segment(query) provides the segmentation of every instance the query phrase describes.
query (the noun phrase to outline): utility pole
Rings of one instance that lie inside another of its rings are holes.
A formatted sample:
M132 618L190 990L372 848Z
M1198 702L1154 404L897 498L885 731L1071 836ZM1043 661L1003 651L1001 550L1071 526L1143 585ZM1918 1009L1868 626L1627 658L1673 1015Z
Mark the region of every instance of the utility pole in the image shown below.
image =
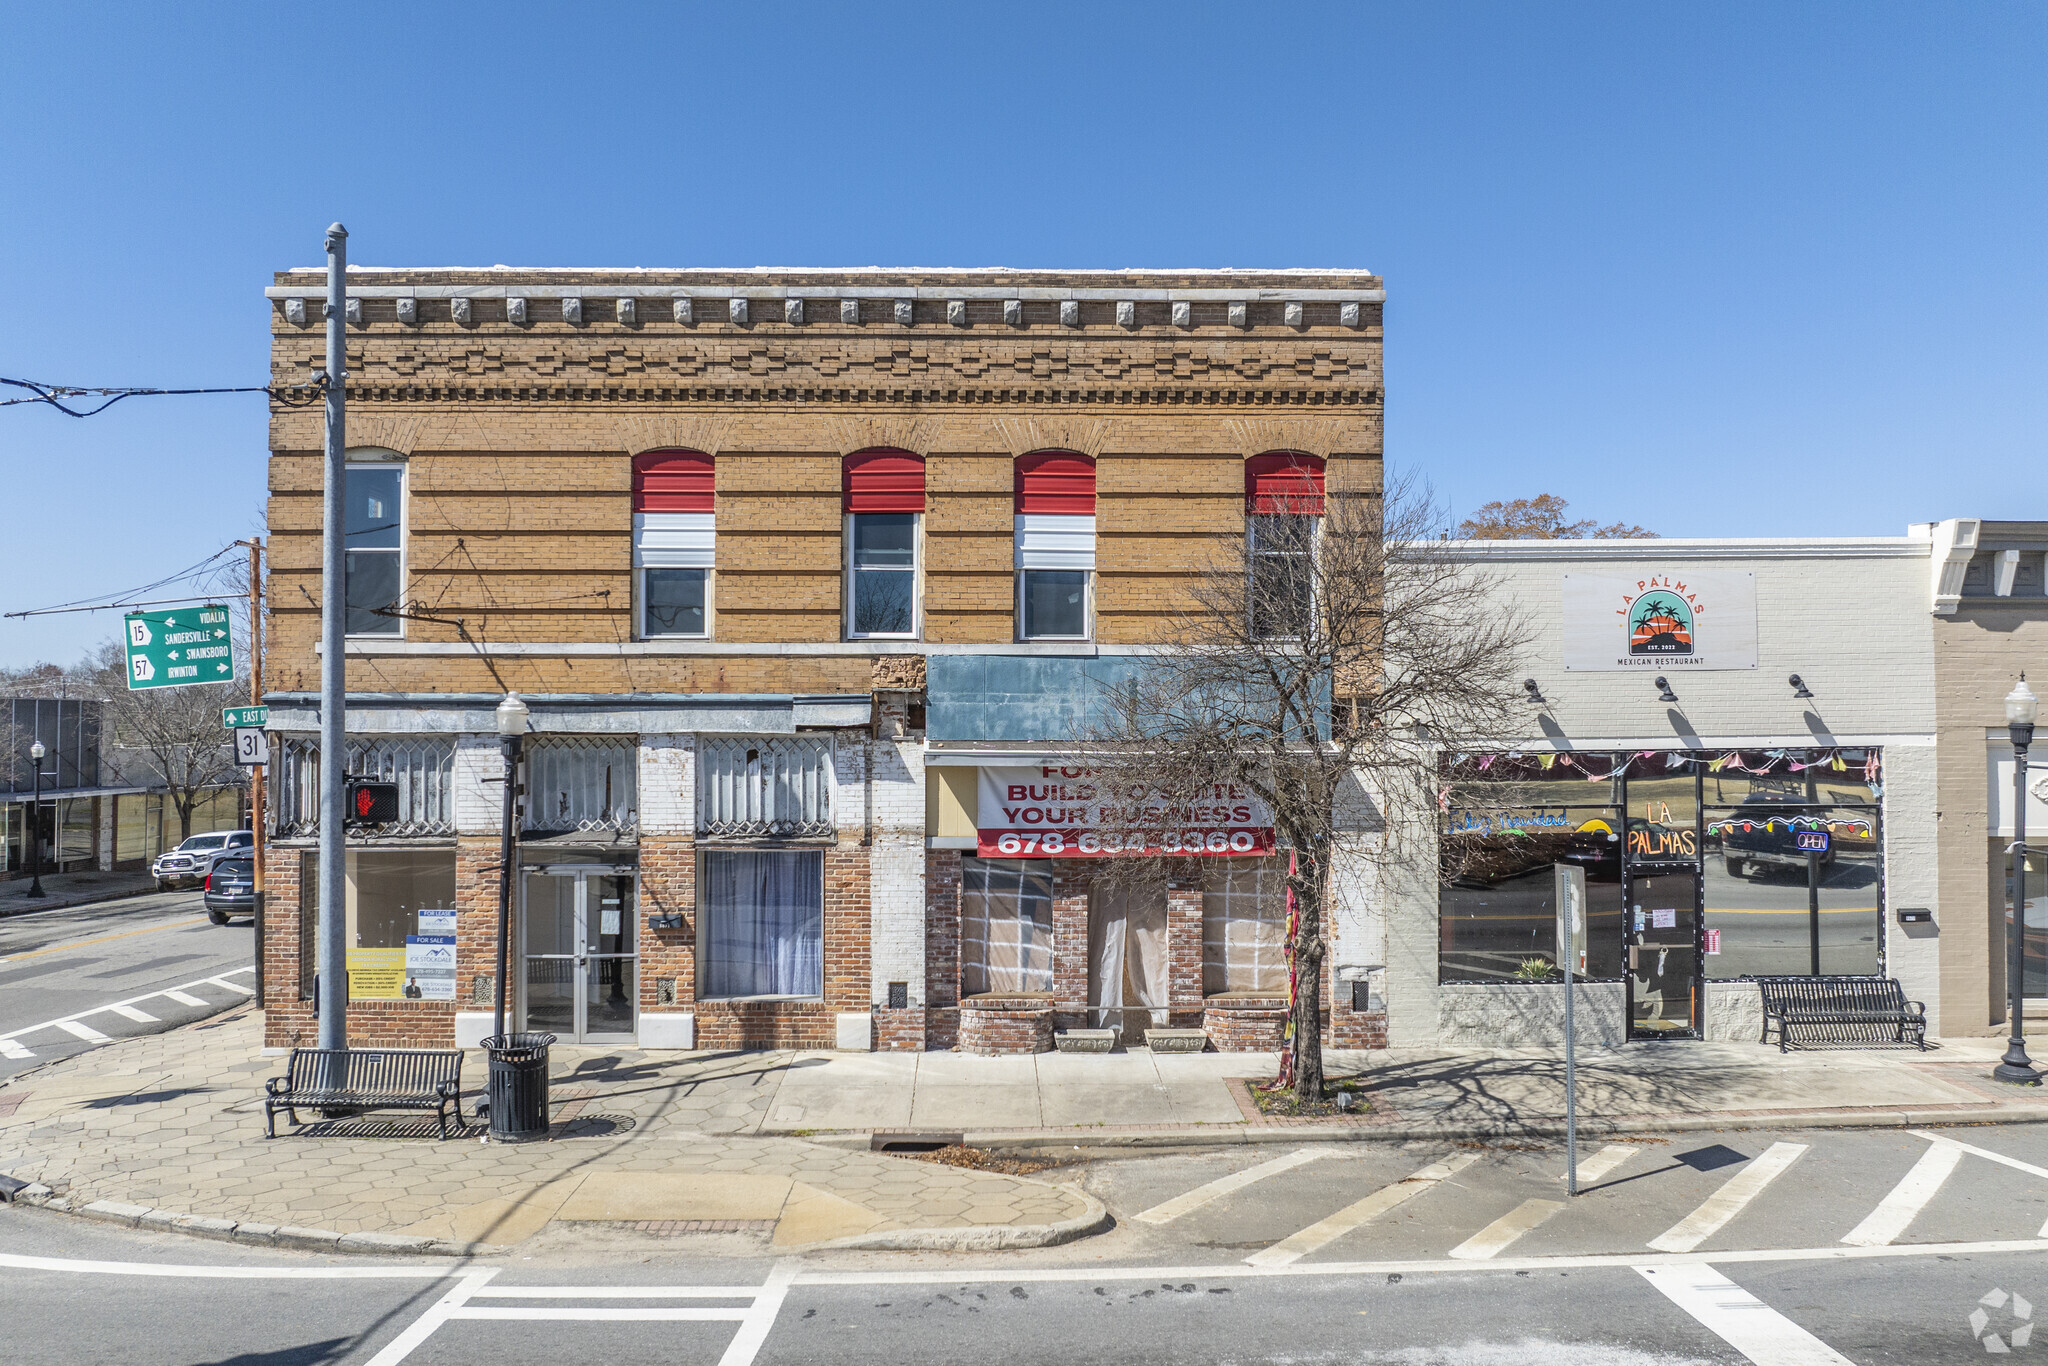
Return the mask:
M321 740L320 744L317 1041L322 1049L346 1049L345 795L346 769L345 728L345 461L346 229L337 221L326 232L327 272L322 601L321 606Z
M254 913L253 918L254 961L256 994L253 1002L260 1010L265 1004L264 946L265 940L265 765L251 767L251 816ZM262 588L262 538L252 536L247 543L249 551L249 596L250 706L261 706L263 695L262 675L263 655L261 602Z

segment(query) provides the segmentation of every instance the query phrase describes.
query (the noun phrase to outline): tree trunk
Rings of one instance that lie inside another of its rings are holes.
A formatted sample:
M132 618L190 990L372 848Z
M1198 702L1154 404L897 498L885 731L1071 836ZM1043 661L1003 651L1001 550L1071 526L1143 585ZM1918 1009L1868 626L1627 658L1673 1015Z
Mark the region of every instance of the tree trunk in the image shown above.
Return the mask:
M1322 1101L1324 1093L1321 987L1326 949L1323 919L1327 888L1327 861L1318 850L1305 858L1296 857L1296 871L1288 877L1296 902L1296 932L1294 942L1294 995L1291 1004L1292 1045L1291 1049L1292 1083L1298 1103Z
M178 813L181 831L180 840L181 844L192 835L192 814L196 801L189 798L179 798L174 796L173 801Z

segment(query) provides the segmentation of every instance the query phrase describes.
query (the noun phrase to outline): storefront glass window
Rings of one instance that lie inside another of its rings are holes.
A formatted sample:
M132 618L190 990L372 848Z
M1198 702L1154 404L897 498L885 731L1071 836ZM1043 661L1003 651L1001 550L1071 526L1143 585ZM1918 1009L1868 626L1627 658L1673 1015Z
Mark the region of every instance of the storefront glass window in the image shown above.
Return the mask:
M2023 996L2029 998L2048 997L2048 850L2031 843L2038 836L2029 829L2023 932ZM2004 887L2004 916L1999 929L2009 937L2014 894L2013 861L2010 837L1994 837L1989 844L1990 866L1997 884ZM1993 950L1996 962L2002 959L2004 940ZM2004 977L2000 973L1999 997L2004 998ZM2042 832L2040 838L2048 839L2048 832Z
M1052 991L1052 892L1050 872L1030 861L963 858L961 941L961 991L964 996L991 994L1040 994Z
M1442 844L1440 904L1440 980L1447 982L1496 982L1545 979L1554 966L1556 947L1555 864L1578 866L1585 871L1588 907L1587 976L1600 980L1621 976L1621 821L1614 807L1555 808L1450 812Z
M345 944L352 999L376 999L403 995L406 937L421 934L420 911L455 909L456 855L452 848L445 848L348 849L345 856ZM318 957L319 855L314 851L303 851L300 858L301 954L301 995L310 994Z
M1285 995L1288 981L1285 947L1287 907L1284 873L1267 862L1229 861L1211 872L1203 897L1204 994Z
M1866 975L1881 972L1882 907L1881 830L1875 808L1809 806L1793 800L1799 792L1757 787L1740 806L1705 810L1705 923L1708 935L1705 971L1710 978L1813 974L1816 931L1819 945L1818 971L1824 975ZM1826 850L1805 848L1825 836Z
M705 998L766 997L815 997L822 994L822 852L817 850L746 850L705 851L701 866L701 996Z

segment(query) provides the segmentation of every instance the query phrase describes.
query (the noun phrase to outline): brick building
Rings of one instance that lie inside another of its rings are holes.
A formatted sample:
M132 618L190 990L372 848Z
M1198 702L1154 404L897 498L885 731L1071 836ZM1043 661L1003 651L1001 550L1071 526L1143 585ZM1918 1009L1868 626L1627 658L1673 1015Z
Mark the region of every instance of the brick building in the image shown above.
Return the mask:
M1090 685L1157 639L1204 547L1241 532L1268 479L1377 489L1382 445L1381 283L1345 272L356 270L349 276L348 769L399 784L401 820L349 838L350 1036L365 1043L471 1043L490 1027L501 786L492 708L516 690L533 712L522 773L512 992L516 1022L572 1038L660 1047L1044 1048L1059 1028L1204 1029L1219 1046L1267 1046L1278 1037L1277 893L1265 859L1211 831L1207 877L1114 900L1091 894L1066 844L991 826L1007 792L1060 781L1045 771ZM276 798L265 964L270 1044L311 1038L316 814L321 413L277 406L271 420L272 617L266 639ZM302 384L323 362L320 273L284 272L269 290L275 381ZM1365 995L1333 992L1332 1039L1372 1043L1382 1028ZM419 971L424 955L453 930L455 970Z

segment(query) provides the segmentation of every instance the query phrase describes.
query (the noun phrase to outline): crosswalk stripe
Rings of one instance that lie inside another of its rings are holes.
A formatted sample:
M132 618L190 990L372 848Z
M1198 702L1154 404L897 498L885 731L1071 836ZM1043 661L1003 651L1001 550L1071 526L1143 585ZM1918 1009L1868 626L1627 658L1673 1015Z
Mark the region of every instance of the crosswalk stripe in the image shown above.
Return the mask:
M1578 1178L1582 1185L1599 1181L1617 1169L1641 1149L1633 1145L1609 1144L1578 1165Z
M1675 1253L1691 1252L1734 1218L1772 1181L1808 1150L1808 1145L1777 1142L1725 1183L1687 1217L1648 1244L1653 1250Z
M240 984L228 981L221 977L206 978L208 984L217 986L243 995L252 997L256 994L254 989Z
M1464 1260L1486 1260L1494 1257L1565 1206L1561 1200L1532 1199L1524 1202L1514 1210L1496 1220L1451 1251L1449 1257Z
M108 1008L114 1013L134 1022L141 1023L150 1023L159 1022L158 1018L134 1007L126 1005L116 1005Z
M1854 1366L1851 1361L1787 1317L1770 1308L1709 1265L1701 1264L1634 1268L1673 1303L1757 1366Z
M210 1004L202 998L195 996L183 991L174 989L165 991L160 994L180 1004L190 1007L206 1007Z
M1152 1224L1164 1224L1202 1207L1224 1196L1261 1180L1327 1155L1327 1149L1305 1148L1214 1180L1130 1217L1137 1221Z
M1895 1187L1857 1227L1841 1239L1842 1243L1858 1246L1883 1246L1898 1238L1933 1197L1964 1156L1963 1148L1953 1143L1938 1141L1928 1148Z
M1245 1263L1256 1266L1278 1266L1290 1264L1434 1186L1477 1160L1478 1153L1461 1153L1425 1167L1406 1179L1381 1188L1357 1202L1244 1259Z
M23 1060L33 1058L35 1054L11 1038L0 1038L0 1056L12 1060Z
M2033 1165L1991 1150L1942 1135L1924 1131L1911 1131L1914 1136L1938 1143L1948 1143L1966 1152L2016 1169L2041 1178L2048 1178L2048 1169Z
M84 1041L96 1043L109 1042L111 1037L75 1020L56 1021L56 1027Z

